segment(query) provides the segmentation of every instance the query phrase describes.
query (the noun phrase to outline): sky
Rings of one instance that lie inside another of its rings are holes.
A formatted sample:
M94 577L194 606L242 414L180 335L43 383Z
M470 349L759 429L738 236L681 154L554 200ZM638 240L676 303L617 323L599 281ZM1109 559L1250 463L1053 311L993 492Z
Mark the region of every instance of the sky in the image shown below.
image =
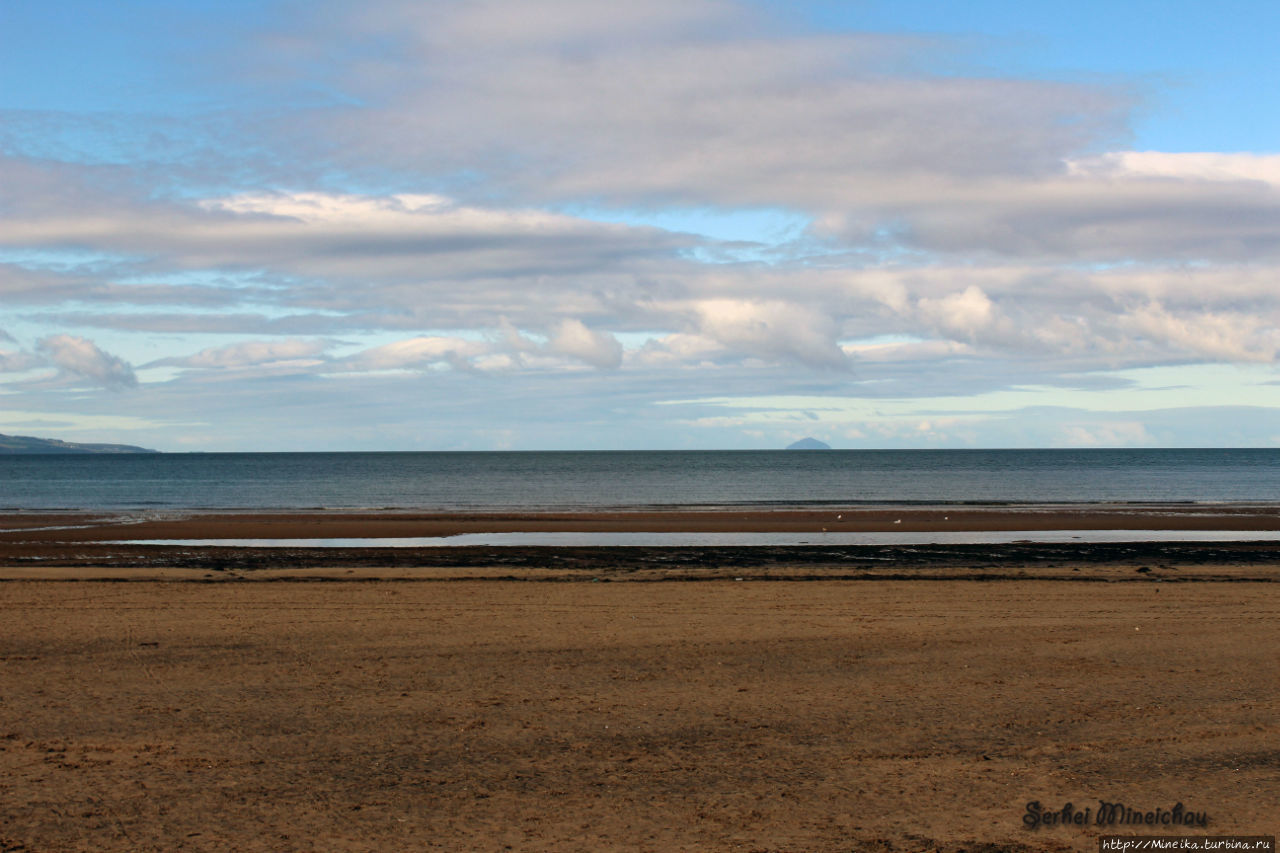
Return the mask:
M1280 114L1278 110L1280 5L1272 2L1116 2L659 0L634 5L578 0L308 0L6 0L0 7L0 432L188 451L779 448L808 435L845 448L1278 446L1280 437Z

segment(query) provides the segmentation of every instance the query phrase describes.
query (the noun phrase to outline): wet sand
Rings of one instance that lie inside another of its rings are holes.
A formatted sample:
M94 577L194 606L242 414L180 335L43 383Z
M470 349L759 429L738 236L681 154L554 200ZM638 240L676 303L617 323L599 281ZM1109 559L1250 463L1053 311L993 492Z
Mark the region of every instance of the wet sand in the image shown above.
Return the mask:
M86 542L133 539L173 539L406 538L490 532L655 532L988 531L1004 530L1123 529L1280 530L1280 508L1274 505L1118 504L1085 504L1081 505L832 507L819 509L689 509L558 512L436 512L400 511L226 512L16 513L0 514L0 543L20 541Z
M377 539L522 532L800 532L807 533L873 531L952 534L960 531L1113 530L1212 530L1271 536L1280 528L1280 508L1273 506L1091 505L1019 507L866 507L789 510L697 510L531 513L314 512L310 513L125 513L97 516L78 513L17 513L0 516L0 579L151 579L229 580L378 578L427 579L505 578L531 580L693 580L742 577L762 579L1032 578L1133 580L1277 579L1280 541L1077 543L1020 542L982 545L580 546L381 547ZM296 547L217 547L183 542L210 539L300 540ZM364 547L308 548L302 540L368 538ZM172 545L138 545L132 540L173 540Z
M1098 834L1276 834L1280 785L1280 548L1267 544L1016 545L934 548L355 549L337 551L116 547L122 527L147 530L135 538L318 536L429 535L426 530L541 524L655 525L655 516L229 516L105 519L65 540L70 515L12 514L0 527L0 749L0 850L532 850L967 851L1096 850ZM1207 815L1205 828L1076 826L1027 829L1027 802L1094 809L1102 799L1142 811L1182 809ZM1021 523L1020 510L869 509L851 523L867 524ZM1158 508L1202 529L1275 529L1274 508ZM813 513L661 516L668 525L822 524L827 518ZM1096 523L1150 528L1152 510L1091 508ZM1048 529L1047 515L1076 530L1087 513L1053 510L1023 529Z

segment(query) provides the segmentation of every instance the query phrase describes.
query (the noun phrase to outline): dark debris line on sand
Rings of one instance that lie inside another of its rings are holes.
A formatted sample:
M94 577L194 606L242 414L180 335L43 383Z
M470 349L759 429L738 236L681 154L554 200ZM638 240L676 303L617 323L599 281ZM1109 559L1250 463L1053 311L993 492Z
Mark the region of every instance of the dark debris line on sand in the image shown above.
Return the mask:
M247 572L270 569L449 569L511 569L510 580L532 570L559 572L557 579L588 573L620 579L642 572L645 580L687 580L715 578L746 571L754 579L908 579L922 577L990 580L1021 578L1034 569L1036 578L1086 580L1081 569L1125 569L1125 575L1110 574L1105 580L1179 581L1178 570L1207 566L1280 567L1280 542L1190 543L1011 543L998 545L702 547L557 547L363 548L317 549L103 545L99 543L4 545L0 551L0 566L198 569L213 572ZM1253 572L1249 577L1216 579L1277 580L1280 574Z

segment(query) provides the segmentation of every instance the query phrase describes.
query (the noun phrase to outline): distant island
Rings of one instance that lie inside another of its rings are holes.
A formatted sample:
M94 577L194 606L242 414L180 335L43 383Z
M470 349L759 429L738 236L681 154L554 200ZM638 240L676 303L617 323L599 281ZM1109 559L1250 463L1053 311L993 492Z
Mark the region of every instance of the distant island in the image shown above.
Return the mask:
M114 454L137 453L158 453L159 451L129 445L94 443L79 443L25 436L12 436L0 434L0 455L17 454Z
M786 450L828 450L832 449L829 445L824 442L811 437L807 437L789 445Z

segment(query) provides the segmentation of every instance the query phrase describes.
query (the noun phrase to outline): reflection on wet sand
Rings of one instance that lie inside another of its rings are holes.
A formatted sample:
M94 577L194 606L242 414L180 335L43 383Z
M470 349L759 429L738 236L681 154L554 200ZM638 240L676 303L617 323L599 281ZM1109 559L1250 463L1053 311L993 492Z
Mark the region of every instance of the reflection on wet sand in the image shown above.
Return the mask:
M919 545L1000 544L1020 542L1050 543L1181 542L1235 542L1280 540L1280 531L1184 530L1063 530L883 532L874 531L801 533L781 532L625 532L529 531L477 533L430 537L165 539L112 541L112 545L271 548L363 548L488 547L780 547L811 545L855 546L860 545Z

